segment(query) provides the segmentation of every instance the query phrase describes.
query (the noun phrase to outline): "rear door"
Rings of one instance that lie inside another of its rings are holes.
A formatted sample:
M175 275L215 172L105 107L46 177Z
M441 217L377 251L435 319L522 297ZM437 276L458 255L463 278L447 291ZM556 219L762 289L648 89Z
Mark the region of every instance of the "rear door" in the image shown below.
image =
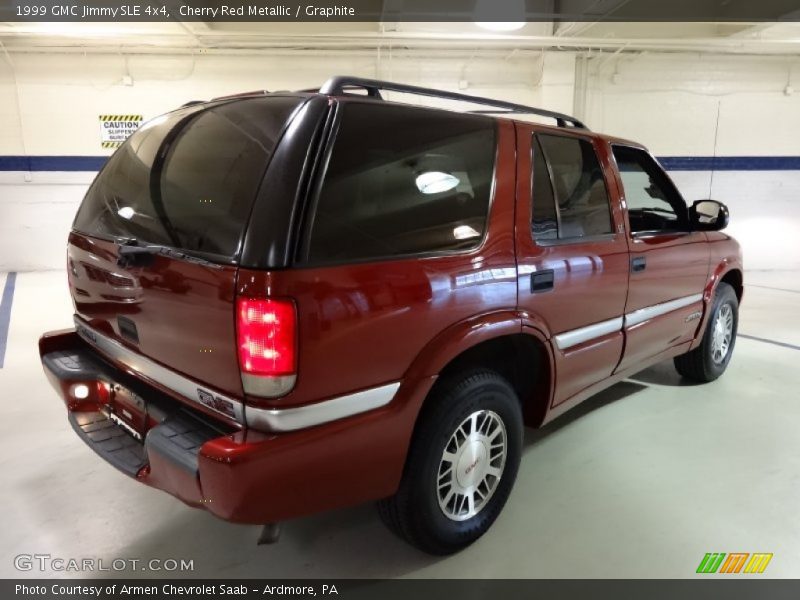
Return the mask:
M626 341L624 357L617 370L623 370L694 338L703 311L702 295L708 275L710 254L705 233L690 231L686 204L674 184L653 158L643 149L614 143L611 147L617 165L623 199L626 206L631 257L629 293L625 309Z
M172 112L146 123L112 156L89 190L76 217L68 248L69 283L75 307L76 319L88 336L107 340L106 349L119 345L221 392L238 396L242 394L236 348L233 307L243 234L266 169L278 141L303 99L296 97L261 97L191 107ZM127 263L119 261L120 246L133 240L139 245L160 245L162 253L137 255Z
M554 348L557 385L553 406L558 405L589 386L611 375L621 356L623 347L622 319L628 283L628 252L619 205L609 200L617 197L616 181L607 175L613 171L606 147L592 138L575 132L538 132L529 126L518 124L518 198L516 222L518 269L519 307L541 321L551 334Z

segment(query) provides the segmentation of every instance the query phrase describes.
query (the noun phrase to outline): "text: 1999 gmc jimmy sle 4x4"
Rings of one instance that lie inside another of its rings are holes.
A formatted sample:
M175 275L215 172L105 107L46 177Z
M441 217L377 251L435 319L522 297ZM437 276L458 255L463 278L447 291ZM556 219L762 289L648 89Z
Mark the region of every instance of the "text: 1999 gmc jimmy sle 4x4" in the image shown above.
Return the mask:
M277 522L302 515L377 499L382 518L394 532L425 551L441 554L457 551L480 537L494 522L511 492L519 466L524 425L539 427L597 392L659 361L672 358L682 376L707 383L723 374L733 352L743 285L740 246L720 231L729 222L726 206L706 199L688 208L675 186L650 154L639 144L592 133L571 116L503 102L372 80L336 76L317 91L242 94L188 105L146 123L116 151L93 182L76 216L68 245L68 278L75 309L75 329L45 334L39 342L45 373L64 399L73 429L97 454L128 475L229 521L265 525L262 542L277 537ZM380 90L473 102L485 110L466 113L387 102ZM504 118L496 113L553 118L557 127Z

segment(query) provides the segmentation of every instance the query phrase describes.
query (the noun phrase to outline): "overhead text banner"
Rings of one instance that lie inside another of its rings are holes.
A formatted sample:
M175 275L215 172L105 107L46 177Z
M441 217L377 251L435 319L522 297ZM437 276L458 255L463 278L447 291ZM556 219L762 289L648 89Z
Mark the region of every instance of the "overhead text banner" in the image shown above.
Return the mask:
M479 22L564 21L739 21L800 21L800 12L797 0L673 0L665 1L643 0L314 0L155 0L151 1L95 0L72 1L68 0L0 0L0 21L21 22L104 22L215 21L314 22L379 21Z

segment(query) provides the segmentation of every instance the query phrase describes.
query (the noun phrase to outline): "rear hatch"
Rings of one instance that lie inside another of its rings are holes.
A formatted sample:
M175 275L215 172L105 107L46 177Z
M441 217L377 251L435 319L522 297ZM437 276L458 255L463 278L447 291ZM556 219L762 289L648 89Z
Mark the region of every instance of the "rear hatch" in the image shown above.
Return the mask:
M78 325L98 334L148 359L145 363L166 367L224 395L242 397L242 384L238 366L234 308L239 260L252 209L271 159L285 131L306 100L297 96L260 96L192 106L177 110L146 123L112 156L90 188L78 212L68 244L68 277Z

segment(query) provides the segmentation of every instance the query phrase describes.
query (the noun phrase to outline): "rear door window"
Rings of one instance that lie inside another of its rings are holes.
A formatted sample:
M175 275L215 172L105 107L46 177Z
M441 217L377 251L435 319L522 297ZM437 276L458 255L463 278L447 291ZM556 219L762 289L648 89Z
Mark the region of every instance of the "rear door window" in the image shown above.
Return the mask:
M491 196L495 156L495 124L490 118L410 107L354 102L340 104L341 120L312 218L306 252L309 263L322 263L394 257L476 248L483 240Z
M114 154L88 191L74 223L75 230L103 237L132 237L143 243L158 244L183 250L232 258L238 254L242 235L266 167L285 125L302 99L286 97L274 97L240 100L210 107L196 106L172 112L146 123Z
M609 234L613 232L609 198L602 169L593 146L588 140L548 134L536 134L538 141L534 146L533 222L532 228L535 239L546 240L555 238L554 225L558 229L557 239L577 240L583 238ZM553 223L557 215L557 224Z
M533 170L532 193L533 200L532 221L532 235L537 241L558 239L558 217L550 174L538 139L534 135L533 142Z

